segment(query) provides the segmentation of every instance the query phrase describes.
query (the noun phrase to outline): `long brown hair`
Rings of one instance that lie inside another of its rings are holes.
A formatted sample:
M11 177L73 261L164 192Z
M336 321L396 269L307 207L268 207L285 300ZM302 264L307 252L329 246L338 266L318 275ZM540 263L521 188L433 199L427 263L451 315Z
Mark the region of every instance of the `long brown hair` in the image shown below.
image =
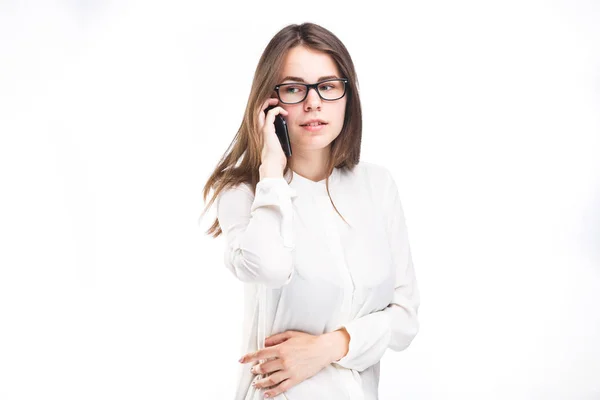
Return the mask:
M272 95L286 56L290 49L300 45L329 54L333 59L343 77L348 78L347 97L344 122L340 133L331 144L331 151L327 167L326 190L337 213L347 223L333 203L329 190L329 177L335 168L351 170L359 163L362 132L362 117L357 78L353 62L345 46L333 33L319 25L309 22L301 24L290 24L279 31L270 41L263 52L257 66L242 123L228 148L204 186L203 195L205 203L210 189L214 189L213 196L202 214L201 218L223 190L241 183L248 183L254 192L260 179L259 168L261 164L261 155L263 140L259 130L258 114L264 102ZM218 217L206 233L216 238L222 233L219 223ZM286 176L290 168L287 163L282 174Z

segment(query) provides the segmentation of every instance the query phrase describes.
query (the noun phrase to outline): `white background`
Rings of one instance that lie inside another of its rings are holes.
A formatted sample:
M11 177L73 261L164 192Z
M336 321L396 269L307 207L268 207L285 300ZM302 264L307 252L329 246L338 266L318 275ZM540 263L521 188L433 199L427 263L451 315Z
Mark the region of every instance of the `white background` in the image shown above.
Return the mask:
M390 167L401 189L421 297L421 331L407 350L382 357L380 399L600 399L600 38L600 3L591 1L326 2L245 2L53 1L8 1L0 5L0 399L232 399L241 344L242 286L222 265L223 238L213 239L204 234L214 219L214 208L199 225L204 184L240 126L256 64L269 39L287 24L309 21L323 25L345 42L357 67L363 110L362 159Z

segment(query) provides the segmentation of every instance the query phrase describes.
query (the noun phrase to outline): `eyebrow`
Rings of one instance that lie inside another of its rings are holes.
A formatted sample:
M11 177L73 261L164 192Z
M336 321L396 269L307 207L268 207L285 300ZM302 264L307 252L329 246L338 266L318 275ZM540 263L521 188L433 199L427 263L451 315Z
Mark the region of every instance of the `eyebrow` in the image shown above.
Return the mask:
M306 83L304 79L300 77L290 76L286 76L282 81L282 82L287 81L293 81ZM329 79L338 79L339 77L335 75L330 75L326 76L323 76L319 78L318 77L318 81L321 81Z

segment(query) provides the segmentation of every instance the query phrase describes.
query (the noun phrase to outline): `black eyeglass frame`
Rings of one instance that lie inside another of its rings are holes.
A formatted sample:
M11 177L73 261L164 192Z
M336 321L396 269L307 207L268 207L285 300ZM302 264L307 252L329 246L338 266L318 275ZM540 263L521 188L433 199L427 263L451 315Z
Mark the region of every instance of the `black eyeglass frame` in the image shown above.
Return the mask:
M274 88L279 100L284 104L297 104L302 102L306 99L311 88L314 88L317 93L322 100L327 101L335 101L343 98L346 94L348 86L348 78L332 78L312 84L299 83L293 82L285 83L277 85ZM285 85L301 85L306 87L305 95L303 99L299 101L291 103L287 103L282 100L279 92L279 88ZM341 96L335 99L325 99L321 94L318 89L318 85L331 81L340 81L344 83L344 91Z

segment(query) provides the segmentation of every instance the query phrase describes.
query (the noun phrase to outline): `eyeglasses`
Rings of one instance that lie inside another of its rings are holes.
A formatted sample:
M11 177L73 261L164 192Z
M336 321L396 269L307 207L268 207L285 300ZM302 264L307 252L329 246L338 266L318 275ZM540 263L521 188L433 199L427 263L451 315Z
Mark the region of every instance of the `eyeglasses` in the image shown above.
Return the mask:
M289 83L276 85L274 88L280 101L285 104L294 104L299 103L305 100L310 89L314 87L321 99L328 101L333 101L342 98L346 93L346 87L349 79L341 78L337 78L335 79L330 79L312 84L294 83Z

